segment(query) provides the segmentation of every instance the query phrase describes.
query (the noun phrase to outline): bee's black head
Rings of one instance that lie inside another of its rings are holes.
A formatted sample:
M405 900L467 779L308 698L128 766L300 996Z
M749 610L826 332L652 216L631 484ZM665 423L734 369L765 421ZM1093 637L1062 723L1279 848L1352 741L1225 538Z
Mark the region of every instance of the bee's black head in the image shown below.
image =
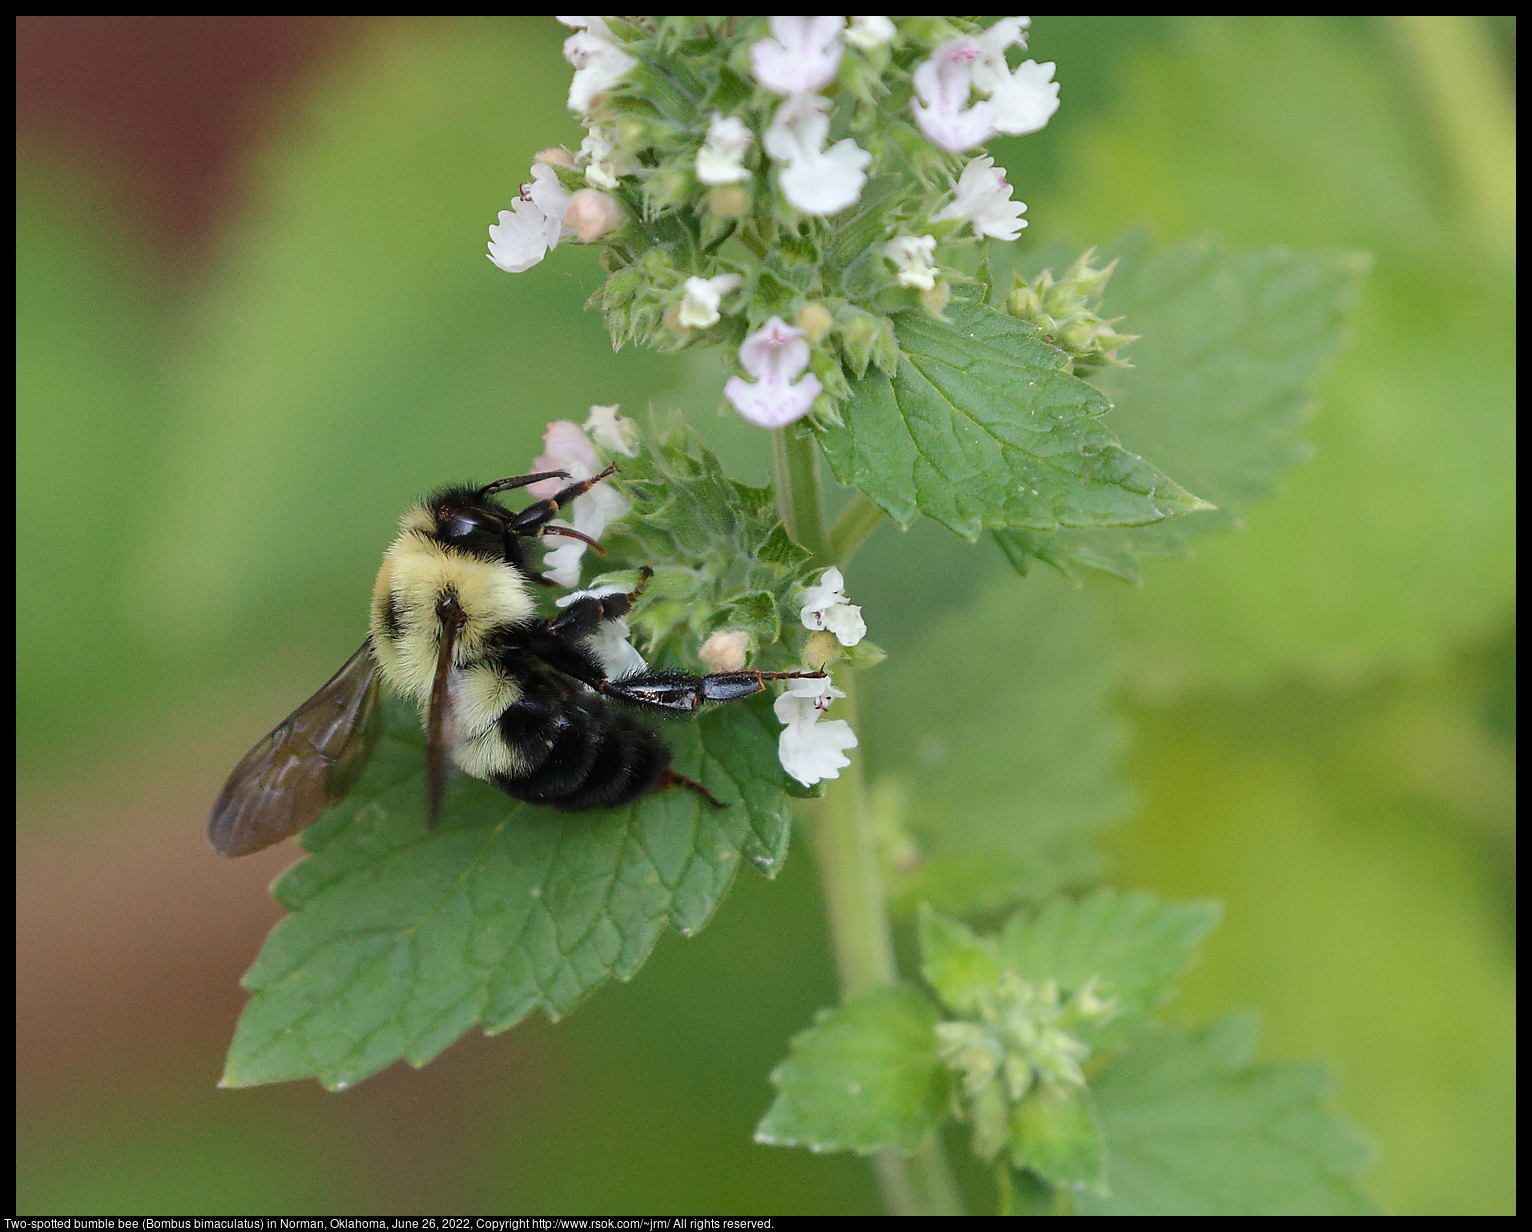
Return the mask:
M430 535L444 546L493 561L507 561L526 573L521 543L522 539L552 534L580 539L601 551L594 542L573 528L549 525L551 520L580 494L615 471L615 465L589 479L563 484L554 495L535 502L518 513L507 509L492 498L493 494L546 480L570 480L570 475L563 471L543 472L499 480L482 487L456 486L437 490L424 505L431 522Z

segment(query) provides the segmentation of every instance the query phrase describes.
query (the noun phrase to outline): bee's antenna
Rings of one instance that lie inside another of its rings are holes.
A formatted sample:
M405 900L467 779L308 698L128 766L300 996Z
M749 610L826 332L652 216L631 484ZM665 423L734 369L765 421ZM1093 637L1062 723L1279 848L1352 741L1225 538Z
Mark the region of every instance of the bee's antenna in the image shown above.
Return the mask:
M501 479L487 485L480 489L477 494L480 499L496 493L526 486L547 479L570 479L568 472L560 470L554 470Z
M566 528L550 524L545 526L538 532L540 536L556 535L568 537L582 541L595 551L598 555L605 556L606 552L594 539L572 528Z

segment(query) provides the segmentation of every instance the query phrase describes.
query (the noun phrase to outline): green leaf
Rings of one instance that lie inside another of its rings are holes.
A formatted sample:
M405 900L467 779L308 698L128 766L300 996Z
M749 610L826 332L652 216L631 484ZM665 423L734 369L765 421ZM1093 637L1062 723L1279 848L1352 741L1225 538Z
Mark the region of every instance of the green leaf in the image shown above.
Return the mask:
M769 1144L807 1147L817 1152L850 1150L865 1154L889 1147L913 1154L945 1118L948 1106L948 1077L938 1056L933 1028L938 1019L936 1008L914 990L905 988L873 990L847 999L838 1009L820 1011L814 1026L794 1037L790 1056L770 1075L780 1094L757 1128L756 1141Z
M629 622L652 654L665 649L680 662L695 664L697 649L711 632L725 628L747 631L758 647L767 650L782 636L781 612L796 611L791 602L798 588L810 580L809 554L789 538L777 514L770 489L751 487L729 478L713 454L677 416L658 439L647 442L636 458L618 458L619 472L610 482L633 503L633 510L611 526L603 541L609 565L660 565L659 572ZM790 655L781 651L770 659L785 662Z
M1249 1016L1231 1016L1214 1025L1186 1034L1168 1027L1140 1035L1132 1047L1091 1084L1106 1142L1105 1182L1111 1196L1087 1193L1075 1197L1075 1212L1090 1215L1356 1215L1377 1212L1349 1179L1367 1163L1371 1151L1352 1129L1323 1109L1327 1081L1317 1066L1298 1064L1250 1064L1258 1030Z
M1129 347L1132 370L1105 370L1097 382L1113 399L1112 425L1126 447L1149 456L1217 507L1159 524L1111 529L997 530L1000 545L1020 573L1042 560L1073 578L1090 569L1138 581L1141 557L1183 554L1191 537L1241 525L1239 511L1270 494L1276 477L1306 454L1292 435L1311 407L1310 390L1321 370L1340 348L1344 320L1358 293L1370 259L1358 253L1296 253L1277 247L1231 254L1206 236L1154 252L1140 235L1105 249L1098 263L1121 259L1105 291L1102 316L1126 318L1122 328L1143 336Z
M485 782L460 775L449 789L442 822L431 832L422 825L424 738L413 707L389 697L383 737L355 792L303 834L312 855L278 879L273 894L291 914L275 928L242 983L252 994L237 1027L221 1085L239 1087L315 1076L332 1090L352 1085L402 1057L418 1068L479 1022L491 1034L509 1029L537 1007L556 1020L608 978L629 979L643 963L667 924L688 935L707 923L745 858L772 875L785 857L790 825L776 749L779 726L763 697L722 707L696 721L665 726L678 771L701 781L728 806L719 811L688 791L659 792L623 809L564 814L516 802Z
M979 304L954 302L948 309L951 326L912 312L895 322L902 357L893 381L873 370L856 384L841 426L826 428L820 439L838 480L857 486L904 527L922 512L971 541L986 527L1033 528L1141 525L1204 507L1203 502L1128 450L1098 421L1111 405L1099 391L1065 371L1066 358L1018 321Z
M1198 946L1217 924L1222 908L1215 902L1161 903L1145 891L1124 894L1104 889L1080 901L1054 900L1035 916L1020 911L1008 922L997 942L1000 959L1028 981L1055 979L1066 996L1094 977L1099 979L1098 995L1115 999L1122 1014L1099 1028L1080 1027L1077 1032L1094 1047L1121 1035L1127 1026L1175 996L1171 981L1196 963Z
M1149 220L1165 236L1217 229L1237 248L1281 241L1297 249L1368 249L1378 256L1351 326L1355 338L1317 391L1325 410L1312 421L1313 460L1289 472L1283 499L1254 507L1245 534L1203 539L1195 562L1175 566L1173 583L1109 596L1118 630L1142 665L1140 679L1162 696L1170 689L1251 685L1299 676L1351 683L1391 671L1431 669L1455 648L1493 637L1514 610L1516 583L1517 286L1514 253L1486 251L1487 229L1457 208L1475 195L1447 169L1453 147L1404 100L1420 99L1420 75L1385 25L1326 17L1261 19L1243 16L1178 22L1166 51L1137 55L1114 85L1132 106L1105 108L1058 152L1069 183L1052 201L1030 199L1033 217L1061 219L1083 236L1110 236ZM1510 108L1504 34L1482 34L1463 18L1465 49L1484 37L1481 101ZM1491 151L1506 120L1492 112L1481 125L1472 106L1461 121ZM1515 148L1506 145L1482 165L1512 167ZM1230 150L1261 150L1231 175Z
M1074 1191L1099 1185L1103 1167L1103 1135L1088 1090L1059 1090L1045 1084L1019 1103L1012 1112L1010 1158L1013 1166L1032 1170L1053 1185Z
M1003 912L1019 901L1036 901L1095 876L1100 866L1091 841L1098 832L1125 815L1132 801L1117 768L1126 732L1109 707L1111 675L1089 597L1057 579L1023 580L1002 574L977 602L936 622L923 636L869 675L862 724L873 771L914 771L904 826L914 838L920 859L912 866L889 871L895 907L910 911L920 899L953 915Z
M959 1014L967 1014L978 1010L981 993L993 990L1000 979L1005 965L993 941L980 937L960 921L938 913L922 902L919 909L918 926L923 976L950 1009Z

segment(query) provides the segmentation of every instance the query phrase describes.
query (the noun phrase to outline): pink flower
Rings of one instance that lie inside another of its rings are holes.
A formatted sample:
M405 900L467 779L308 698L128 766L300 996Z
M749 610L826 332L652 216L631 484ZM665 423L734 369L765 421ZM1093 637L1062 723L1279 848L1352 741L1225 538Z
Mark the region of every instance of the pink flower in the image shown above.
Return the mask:
M965 36L944 43L915 69L912 79L916 96L911 102L918 123L928 138L949 151L962 151L983 143L997 132L995 109L988 101L968 106L975 70L984 64L987 52L977 39Z
M724 394L743 417L762 427L779 428L806 415L822 389L819 379L812 372L801 376L809 362L810 346L803 339L804 329L786 326L779 317L773 316L756 332L745 339L739 350L739 361L756 380L753 384L735 375L726 383Z
M550 422L544 435L545 450L532 464L532 472L559 470L567 471L571 478L543 480L528 486L526 490L529 495L538 500L550 498L569 483L589 478L601 468L600 460L589 438L581 427L572 421L561 421Z
M550 422L544 435L545 452L534 461L532 471L564 470L570 478L544 480L526 487L528 494L539 500L552 497L571 483L590 478L602 469L603 463L586 431L570 420ZM599 539L609 523L629 512L630 505L622 495L605 483L598 483L573 500L568 523L561 520L549 524L555 526L568 525L592 539ZM543 560L543 574L563 586L572 587L579 583L582 557L587 546L583 541L551 536ZM596 416L595 411L611 412L614 417L616 408L593 408L593 418L599 427L605 418Z

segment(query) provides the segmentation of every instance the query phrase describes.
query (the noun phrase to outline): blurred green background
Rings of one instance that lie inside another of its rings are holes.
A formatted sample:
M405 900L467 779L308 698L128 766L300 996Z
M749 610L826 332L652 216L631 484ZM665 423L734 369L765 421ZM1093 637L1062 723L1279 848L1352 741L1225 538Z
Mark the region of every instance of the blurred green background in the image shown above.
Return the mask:
M598 318L580 307L601 279L594 255L570 244L524 275L503 276L482 257L485 232L542 146L579 141L553 21L27 18L18 23L18 1210L22 1213L848 1213L878 1209L866 1165L751 1144L785 1041L836 994L807 843L773 884L748 873L701 936L667 937L633 985L605 987L567 1021L465 1040L421 1073L399 1066L340 1097L307 1085L224 1093L213 1088L242 998L236 981L278 913L262 888L296 851L219 862L202 841L206 808L234 760L356 647L379 554L404 503L440 481L514 473L538 453L544 422L615 400L631 411L680 405L738 475L765 480L766 438L739 419L714 417L719 379L705 361L612 351ZM1196 559L1148 562L1145 588L1013 578L992 545L965 546L933 527L879 531L848 572L851 592L889 653L941 654L941 628L991 638L1003 676L1006 645L1027 636L1017 589L1050 590L1103 629L1133 741L1121 761L1139 807L1107 840L1118 885L1224 899L1227 919L1171 1013L1190 1022L1242 1005L1264 1013L1266 1055L1320 1058L1335 1075L1335 1104L1381 1147L1363 1186L1392 1214L1504 1214L1514 1211L1514 25L1509 19L1160 21L1037 17L1031 55L1057 61L1064 106L1044 133L993 147L1029 208L1024 244L1101 242L1142 223L1166 241L1215 228L1233 245L1366 248L1377 258L1344 354L1320 387L1313 456L1239 534L1204 542ZM918 724L918 710L877 692L878 727Z

